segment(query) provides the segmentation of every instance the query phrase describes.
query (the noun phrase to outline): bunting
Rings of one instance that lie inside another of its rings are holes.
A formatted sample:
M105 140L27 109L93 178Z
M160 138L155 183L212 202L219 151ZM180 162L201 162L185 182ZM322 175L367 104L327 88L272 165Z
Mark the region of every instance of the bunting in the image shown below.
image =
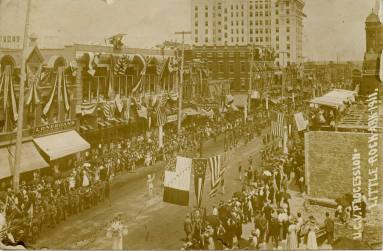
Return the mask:
M132 91L133 93L138 92L136 91L142 92L143 88L144 77L146 73L147 68L147 64L145 59L142 55L138 54L137 54L133 57L137 57L141 62L143 66L141 71L139 75L139 79L136 85L133 89Z
M28 84L30 89L29 90L28 95L26 101L26 105L30 105L33 101L33 104L37 104L40 103L40 99L38 93L38 85L41 78L41 67L35 74L28 66L27 68Z
M65 111L68 112L70 108L68 93L67 89L67 85L64 73L64 68L60 67L56 75L56 79L51 93L48 101L45 105L43 111L43 115L47 115L51 107L56 95L56 89L57 91L57 101L60 102L62 97L63 98Z
M16 97L14 91L13 83L12 78L12 71L11 66L7 65L1 75L0 84L0 94L3 90L3 111L6 115L9 108L12 111L13 121L17 121L18 115L17 110Z

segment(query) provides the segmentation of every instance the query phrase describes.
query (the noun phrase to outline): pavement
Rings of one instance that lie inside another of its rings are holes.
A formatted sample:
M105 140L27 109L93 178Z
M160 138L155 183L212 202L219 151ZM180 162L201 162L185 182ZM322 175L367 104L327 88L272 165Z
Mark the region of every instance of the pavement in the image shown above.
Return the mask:
M34 247L39 248L47 247L51 249L110 249L112 245L112 240L106 237L106 230L110 222L115 215L120 215L129 232L124 238L123 243L124 249L179 249L182 245L182 239L184 238L183 223L185 216L191 209L195 196L192 187L190 196L191 202L189 207L184 207L162 202L162 189L160 179L164 166L164 162L160 162L153 166L140 168L136 173L126 173L116 177L113 181L111 188L111 203L102 203L79 214L72 216L52 229L46 228L41 235ZM237 167L239 161L246 165L248 156L255 156L255 165L259 165L260 157L259 153L262 144L260 137L245 145L241 145L228 153L228 160L225 175L225 186L226 194L219 194L213 199L204 198L203 203L209 214L213 205L217 204L219 200L229 200L233 193L240 190L241 185L239 180ZM220 136L216 142L210 141L204 144L202 156L206 157L223 153L223 140ZM155 186L155 195L151 198L147 197L146 178L147 173L156 173ZM205 189L209 189L209 176L207 172L205 185Z

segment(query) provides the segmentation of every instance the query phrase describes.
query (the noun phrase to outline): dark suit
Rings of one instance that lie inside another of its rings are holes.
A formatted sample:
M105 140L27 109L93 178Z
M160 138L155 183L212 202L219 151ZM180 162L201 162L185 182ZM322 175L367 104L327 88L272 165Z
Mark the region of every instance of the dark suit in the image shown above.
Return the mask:
M326 234L328 243L331 244L333 242L334 236L334 221L329 217L328 216L325 220Z

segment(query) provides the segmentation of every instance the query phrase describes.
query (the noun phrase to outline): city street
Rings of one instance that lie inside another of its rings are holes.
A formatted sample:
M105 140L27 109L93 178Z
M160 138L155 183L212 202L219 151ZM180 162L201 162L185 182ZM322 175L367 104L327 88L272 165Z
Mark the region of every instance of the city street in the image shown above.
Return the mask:
M115 179L111 187L111 206L106 202L94 208L89 209L77 215L71 217L66 221L61 223L55 228L44 231L37 243L36 247L48 247L52 249L110 249L112 241L106 237L106 231L107 225L115 214L122 214L123 223L127 224L129 232L124 239L124 249L179 249L182 245L182 238L184 238L183 223L185 216L188 211L187 207L178 206L162 202L162 192L160 180L163 163L149 168L156 171L155 191L154 198L148 198L146 187L146 175L138 173L148 170L139 170L137 174L127 173ZM237 168L239 160L247 166L248 156L256 156L256 161L260 159L259 152L261 145L261 140L257 137L254 141L245 146L241 144L238 148L230 152L231 157L228 163L225 175L225 195L218 194L213 200L209 200L206 206L208 215L211 211L211 207L221 199L228 200L240 187ZM220 136L216 143L211 141L204 145L204 156L214 155L223 152L223 140ZM205 190L209 191L209 178L206 174ZM192 201L195 195L192 191L190 197ZM132 175L136 176L134 180L128 179ZM168 227L170 225L175 227Z

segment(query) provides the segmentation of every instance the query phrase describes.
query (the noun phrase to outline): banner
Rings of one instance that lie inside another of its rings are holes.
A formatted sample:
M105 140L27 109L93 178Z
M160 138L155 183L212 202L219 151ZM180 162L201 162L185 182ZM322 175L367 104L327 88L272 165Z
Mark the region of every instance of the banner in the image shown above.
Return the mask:
M176 172L170 171L165 171L164 189L163 200L165 202L183 206L188 206L189 202L190 180L192 161L193 160L189 158L181 157L177 156L176 167Z
M298 131L302 131L306 129L307 127L307 121L304 119L303 114L302 112L298 112L300 113L295 113L294 116L296 124Z
M197 206L199 209L201 205L203 192L204 188L205 178L207 163L207 159L202 159L195 158L192 162L194 173L194 183L196 198L197 202Z

